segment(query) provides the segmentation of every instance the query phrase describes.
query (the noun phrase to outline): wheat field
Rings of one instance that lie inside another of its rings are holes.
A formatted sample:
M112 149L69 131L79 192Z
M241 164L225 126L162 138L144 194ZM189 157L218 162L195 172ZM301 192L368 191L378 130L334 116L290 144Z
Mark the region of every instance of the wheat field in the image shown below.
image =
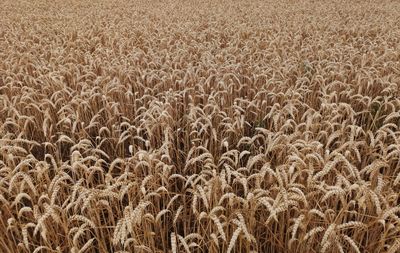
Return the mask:
M81 252L225 252L323 252L400 252L400 1L317 1L161 0L157 1L117 0L39 0L33 1L1 0L0 8L0 252Z

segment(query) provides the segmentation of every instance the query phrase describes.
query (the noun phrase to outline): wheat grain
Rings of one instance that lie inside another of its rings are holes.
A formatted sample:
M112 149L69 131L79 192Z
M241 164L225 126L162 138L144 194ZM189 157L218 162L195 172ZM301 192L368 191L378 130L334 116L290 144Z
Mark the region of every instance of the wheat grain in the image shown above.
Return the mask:
M238 227L233 234L230 241L228 246L227 253L230 253L234 247L235 244L237 239L240 234L240 233L242 230L242 228L240 227Z

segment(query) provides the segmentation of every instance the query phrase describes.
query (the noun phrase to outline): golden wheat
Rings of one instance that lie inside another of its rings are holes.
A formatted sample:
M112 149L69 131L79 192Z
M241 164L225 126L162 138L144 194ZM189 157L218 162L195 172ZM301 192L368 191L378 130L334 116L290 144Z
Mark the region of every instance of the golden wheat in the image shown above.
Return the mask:
M0 22L0 252L392 252L400 252L400 112L400 3L389 0L378 1L310 0L188 1L174 0L148 1L72 0L38 1L2 0Z

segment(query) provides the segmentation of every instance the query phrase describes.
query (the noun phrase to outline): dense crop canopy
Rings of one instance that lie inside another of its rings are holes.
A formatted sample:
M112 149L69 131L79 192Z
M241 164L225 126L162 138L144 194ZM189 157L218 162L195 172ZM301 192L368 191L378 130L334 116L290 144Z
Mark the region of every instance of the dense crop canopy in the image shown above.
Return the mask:
M166 1L85 0L2 0L0 4L0 252L329 252L400 252L400 3L396 1L307 1L170 0Z

